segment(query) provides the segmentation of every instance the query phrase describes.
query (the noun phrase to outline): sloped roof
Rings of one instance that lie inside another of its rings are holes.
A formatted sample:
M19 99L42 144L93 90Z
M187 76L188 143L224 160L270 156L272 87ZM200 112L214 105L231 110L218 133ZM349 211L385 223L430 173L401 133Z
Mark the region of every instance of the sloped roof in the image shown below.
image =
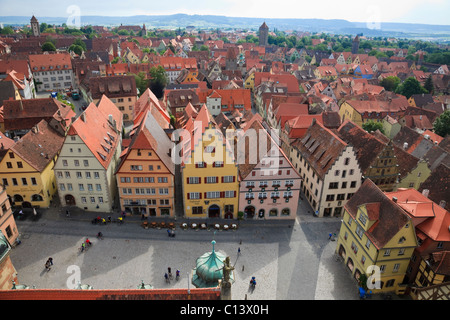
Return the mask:
M31 166L41 173L59 152L64 142L64 137L54 130L45 120L41 120L38 124L11 147L10 150L18 155Z
M347 143L337 136L330 130L324 127L320 122L313 120L312 124L307 131L303 138L299 139L292 143L292 146L299 150L313 168L316 173L323 179L328 170L344 150L347 146Z
M78 135L101 165L106 169L108 168L114 155L120 139L120 131L116 132L114 128L109 121L108 116L102 113L99 108L96 107L92 102L88 107L73 123L68 132L68 136L74 135Z
M385 194L390 198L397 197L397 204L403 208L412 218L414 223L415 218L418 218L418 224L415 223L415 227L422 232L435 241L450 241L450 233L448 229L450 225L450 213L433 201L425 196L420 192L411 188L388 193ZM427 218L424 221L423 218Z
M374 136L370 134L350 120L346 120L340 127L337 132L342 139L354 147L361 170L365 172L382 151L384 150L387 144L381 141Z
M378 249L383 248L409 221L407 214L378 188L370 179L366 179L358 190L350 199L346 204L345 208L350 215L355 219L360 206L368 204L378 203L379 208L378 213L378 217L376 221L366 233L367 236ZM368 207L372 208L373 204Z
M430 175L420 186L418 190L421 192L426 189L429 190L428 198L439 204L442 201L446 201L445 208L448 212L450 209L450 168L444 165L445 164L441 164L433 170Z

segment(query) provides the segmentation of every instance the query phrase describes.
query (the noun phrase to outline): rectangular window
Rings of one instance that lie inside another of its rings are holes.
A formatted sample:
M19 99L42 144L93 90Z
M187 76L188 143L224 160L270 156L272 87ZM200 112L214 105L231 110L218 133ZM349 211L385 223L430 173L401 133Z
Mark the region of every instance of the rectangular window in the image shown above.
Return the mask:
M87 201L86 197L81 197L82 204L83 202L84 204L88 202Z
M103 197L98 197L98 201L99 203L103 203Z
M91 179L91 173L89 172L85 172L86 179Z
M329 189L338 189L338 182L331 182L329 185Z
M195 206L193 207L192 208L192 214L202 214L203 212L203 207L199 206Z
M100 184L96 184L96 190L98 191L102 191L102 189Z
M84 191L84 185L83 184L79 184L79 191Z
M193 192L186 194L188 195L188 199L201 199L201 193L197 192Z
M168 178L166 177L158 177L158 183L167 183L168 182Z
M208 184L213 183L217 183L218 181L218 177L206 177L205 179L205 183L210 183Z
M28 185L27 180L26 178L21 178L22 180L22 185L27 186Z
M95 179L99 179L100 177L99 172L94 172L94 177Z
M206 192L206 198L209 199L220 198L220 192Z

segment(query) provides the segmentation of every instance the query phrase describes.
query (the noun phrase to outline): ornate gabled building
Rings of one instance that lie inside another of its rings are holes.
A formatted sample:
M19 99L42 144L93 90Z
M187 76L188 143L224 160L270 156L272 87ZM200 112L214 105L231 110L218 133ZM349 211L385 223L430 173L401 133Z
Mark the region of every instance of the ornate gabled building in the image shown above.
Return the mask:
M356 152L358 162L365 179L370 179L383 191L392 191L398 181L399 172L399 168L393 144L391 140L381 140L374 135L367 132L352 122L347 119L340 127L337 131L338 135L346 142L354 147Z
M341 216L343 213L343 208L347 202L359 188L361 184L362 172L358 162L355 148L345 142L330 130L324 127L324 125L314 119L303 138L297 140L291 144L290 157L293 165L300 174L303 180L302 190L315 213L318 217L329 216Z

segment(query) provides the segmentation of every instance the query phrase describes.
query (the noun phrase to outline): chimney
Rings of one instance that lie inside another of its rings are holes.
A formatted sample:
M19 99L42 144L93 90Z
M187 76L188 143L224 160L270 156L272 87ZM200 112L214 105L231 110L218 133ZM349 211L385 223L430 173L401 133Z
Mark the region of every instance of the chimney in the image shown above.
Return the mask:
M403 145L403 149L406 150L408 148L408 144L406 141Z
M80 119L84 122L86 122L85 115L84 111L83 113L80 114Z
M445 200L441 200L439 204L440 207L445 208L446 206L446 201Z
M425 189L422 191L422 195L428 198L429 193L429 189Z
M397 197L394 197L392 198L393 202L397 203L397 199L398 201Z

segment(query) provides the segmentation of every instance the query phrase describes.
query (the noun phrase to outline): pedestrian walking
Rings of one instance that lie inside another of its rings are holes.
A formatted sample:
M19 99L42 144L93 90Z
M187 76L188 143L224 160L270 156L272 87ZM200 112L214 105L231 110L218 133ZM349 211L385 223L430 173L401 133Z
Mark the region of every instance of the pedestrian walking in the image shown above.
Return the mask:
M66 210L66 217L70 217L70 213L69 210Z
M51 257L50 256L48 260L51 266L52 264L53 266L53 258Z
M238 251L238 257L241 253L241 250L239 246Z
M332 233L329 233L329 238L327 239L331 240L332 237Z

